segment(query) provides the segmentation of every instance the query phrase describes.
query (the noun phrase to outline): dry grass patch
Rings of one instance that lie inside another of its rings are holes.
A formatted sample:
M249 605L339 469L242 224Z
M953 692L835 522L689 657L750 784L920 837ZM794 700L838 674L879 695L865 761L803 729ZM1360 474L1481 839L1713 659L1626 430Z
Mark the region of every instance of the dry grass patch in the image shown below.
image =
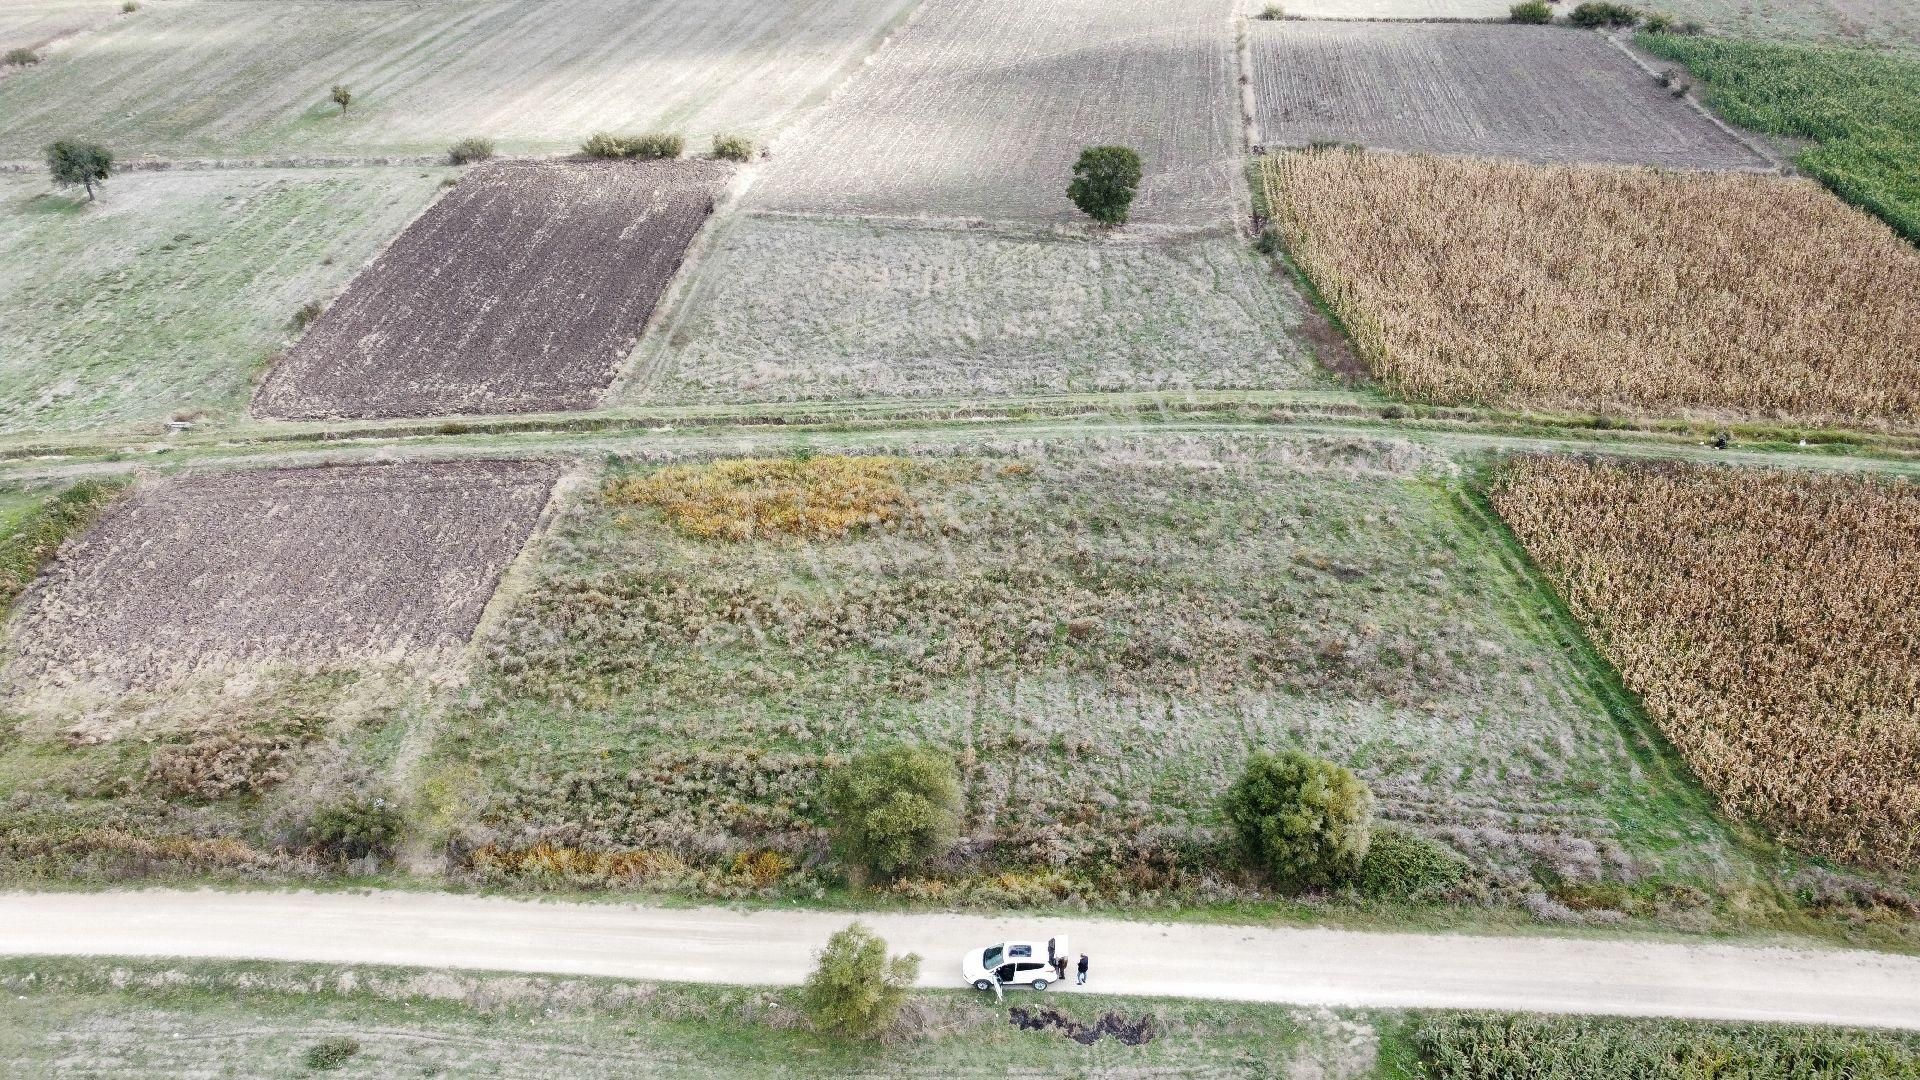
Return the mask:
M1766 823L1811 851L1882 868L1912 867L1920 852L1920 676L1920 489L1904 482L1688 465L1637 466L1535 457L1510 464L1496 485L1494 503L1682 753L1729 806Z
M1812 182L1758 176L1674 174L1331 151L1282 154L1263 165L1261 181L1294 257L1318 286L1379 378L1393 391L1427 401L1486 403L1600 412L1748 416L1869 426L1910 425L1920 404L1920 252Z
M824 457L775 459L735 459L700 465L682 465L611 480L602 495L609 504L659 508L674 526L690 536L739 541L786 536L814 540L837 539L864 528L896 522L909 503L902 480L911 463L898 457Z

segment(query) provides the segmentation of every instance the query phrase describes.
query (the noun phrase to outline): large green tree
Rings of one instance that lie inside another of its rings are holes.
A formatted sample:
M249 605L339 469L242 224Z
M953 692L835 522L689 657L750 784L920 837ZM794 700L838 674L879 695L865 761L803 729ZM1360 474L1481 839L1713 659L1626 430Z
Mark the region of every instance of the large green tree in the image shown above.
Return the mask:
M858 756L831 771L825 783L824 801L835 851L846 864L889 878L921 865L949 849L958 835L961 799L956 769L950 755L930 748L892 745Z
M1073 176L1066 193L1079 209L1104 225L1115 226L1125 224L1142 175L1142 163L1137 153L1123 146L1098 146L1085 149L1073 168Z
M1258 752L1252 755L1241 777L1228 789L1223 801L1223 813L1234 829L1249 862L1271 874L1280 883L1299 886L1326 885L1354 877L1367 853L1371 839L1372 797L1364 782L1340 765L1290 750L1276 753Z
M111 174L114 162L112 153L99 144L77 139L60 139L46 147L45 156L53 182L59 186L85 186L90 202L95 198L94 185L105 182Z

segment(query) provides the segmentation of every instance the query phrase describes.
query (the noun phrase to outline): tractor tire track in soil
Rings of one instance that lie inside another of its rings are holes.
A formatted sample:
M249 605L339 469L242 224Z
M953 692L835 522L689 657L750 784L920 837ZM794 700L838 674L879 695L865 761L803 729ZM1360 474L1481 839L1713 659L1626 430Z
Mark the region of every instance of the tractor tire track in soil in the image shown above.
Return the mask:
M61 558L33 595L15 630L19 649L7 677L12 684L101 680L129 686L150 686L222 662L322 663L462 646L469 639L503 571L521 550L535 526L561 468L549 462L476 461L412 465L362 465L229 473L153 483L113 510Z
M637 340L731 173L725 165L704 161L632 162L500 162L476 169L408 228L319 319L268 375L253 400L256 416L279 419L373 418L542 412L592 408Z

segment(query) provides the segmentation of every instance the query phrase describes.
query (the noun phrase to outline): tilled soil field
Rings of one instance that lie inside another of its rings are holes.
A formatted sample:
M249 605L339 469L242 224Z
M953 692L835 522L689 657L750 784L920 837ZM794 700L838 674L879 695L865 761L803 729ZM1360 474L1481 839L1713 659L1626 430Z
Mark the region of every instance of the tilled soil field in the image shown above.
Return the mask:
M269 375L254 399L255 414L272 418L383 417L532 412L590 408L632 348L718 195L729 170L707 161L647 162L498 163L476 170L418 220L336 301Z
M1762 169L1772 164L1689 104L1675 98L1654 78L1597 34L1547 27L1311 21L1253 22L1251 26L1259 135L1267 145L1301 145L1328 139L1382 149L1510 157L1537 162L1641 164L1679 168Z
M1512 0L1291 0L1282 6L1288 18L1341 19L1507 19ZM1252 12L1257 13L1266 5L1262 2L1250 5Z
M113 0L8 0L0 9L0 50L19 48L39 49L51 42L111 20L119 9L119 4ZM8 75L8 69L0 67L0 77Z
M692 272L685 307L642 342L639 374L625 396L640 402L882 398L1204 388L1278 388L1311 381L1313 341L1332 343L1335 335L1286 278L1236 236L1066 238L1044 231L923 228L834 219L747 215L725 225L712 251Z
M1073 162L1087 145L1115 143L1131 146L1143 156L1145 174L1133 218L1152 223L1211 224L1231 221L1239 196L1239 136L1230 3L1225 0L1068 0L1039 6L1014 0L955 0L927 6L819 116L780 141L756 201L764 207L790 211L1054 222L1079 216L1064 194Z
M17 648L9 680L55 684L82 679L151 686L197 669L232 662L329 663L461 645L473 631L499 577L535 528L559 468L547 463L497 462L383 465L240 472L154 483L113 510L63 557L27 604L13 635Z

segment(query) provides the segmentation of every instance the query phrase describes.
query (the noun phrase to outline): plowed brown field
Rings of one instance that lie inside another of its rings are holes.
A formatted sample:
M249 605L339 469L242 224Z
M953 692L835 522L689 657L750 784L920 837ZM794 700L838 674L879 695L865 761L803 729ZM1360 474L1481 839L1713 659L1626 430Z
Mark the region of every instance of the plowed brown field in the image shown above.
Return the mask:
M1503 156L1532 161L1643 164L1688 168L1765 168L1771 164L1686 102L1674 99L1659 82L1597 34L1547 27L1318 21L1251 22L1259 137L1267 144L1302 145L1319 140L1346 141L1382 149Z
M335 302L270 374L255 397L255 414L277 418L382 417L531 412L591 407L637 339L724 183L728 169L707 161L500 163L477 169L419 219Z
M545 462L478 462L400 466L381 465L242 472L156 483L113 510L63 558L30 601L14 637L19 646L9 680L60 682L86 678L149 686L211 665L257 661L315 664L460 645L472 633L500 575L533 531L558 470Z

